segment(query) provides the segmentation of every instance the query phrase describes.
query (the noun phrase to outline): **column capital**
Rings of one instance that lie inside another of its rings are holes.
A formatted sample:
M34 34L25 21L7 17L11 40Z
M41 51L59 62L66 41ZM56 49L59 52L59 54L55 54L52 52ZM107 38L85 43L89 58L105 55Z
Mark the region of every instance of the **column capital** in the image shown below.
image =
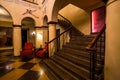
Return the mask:
M48 28L48 26L35 26L35 28Z
M57 24L59 22L54 21L50 21L46 24Z

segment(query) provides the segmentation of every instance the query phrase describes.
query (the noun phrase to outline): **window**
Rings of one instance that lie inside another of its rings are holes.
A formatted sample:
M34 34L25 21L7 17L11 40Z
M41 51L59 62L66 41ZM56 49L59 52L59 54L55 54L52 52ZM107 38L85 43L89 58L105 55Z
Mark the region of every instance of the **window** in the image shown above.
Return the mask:
M97 33L104 27L105 23L105 6L92 10L91 14L92 18L91 16L92 20L91 18L92 22L92 26L91 33Z

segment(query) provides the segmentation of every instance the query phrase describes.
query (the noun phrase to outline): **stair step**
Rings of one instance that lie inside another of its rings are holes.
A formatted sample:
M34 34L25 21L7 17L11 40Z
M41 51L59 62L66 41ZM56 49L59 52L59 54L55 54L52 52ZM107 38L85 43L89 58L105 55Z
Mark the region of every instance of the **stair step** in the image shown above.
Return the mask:
M52 68L50 68L42 61L41 60L40 65L43 69L49 78L51 80L62 80L62 78L61 78L55 73L50 69Z
M83 67L89 70L90 62L87 60L79 58L76 58L76 57L65 54L64 55L62 54L58 54L56 55L62 57L62 58L67 60L70 61L75 64Z
M58 75L59 75L60 78L61 76L61 80L79 80L77 79L69 73L66 71L68 70L66 70L60 66L50 59L46 59L45 61L44 59L44 63L50 68L51 68L52 72L53 71Z
M64 45L63 48L67 48L65 47L70 48L77 50L81 50L86 51L85 46L81 46L68 44L66 45Z
M65 47L65 49L64 47L62 51L66 52L67 53L72 54L77 56L81 56L81 57L90 59L90 54L89 56L90 53L84 51L76 50L72 48L69 48Z
M88 41L89 42L85 41L86 42L80 41L70 41L69 45L70 44L81 45L87 46L90 42Z
M89 71L79 66L72 63L71 62L64 59L58 56L55 56L51 58L53 60L57 63L69 71L67 72L71 72L73 75L78 77L78 78L83 80L84 79L88 79L90 74L89 75Z

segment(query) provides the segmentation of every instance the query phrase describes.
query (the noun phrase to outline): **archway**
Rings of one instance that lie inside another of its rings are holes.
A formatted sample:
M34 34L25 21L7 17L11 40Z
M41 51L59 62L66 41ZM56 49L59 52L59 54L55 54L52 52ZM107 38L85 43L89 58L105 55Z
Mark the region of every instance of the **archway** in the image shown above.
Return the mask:
M32 42L35 47L35 32L36 34L35 30L34 26L35 28L35 23L34 19L33 19L29 17L25 17L22 21L21 23L22 25L21 31L22 29L21 33L22 31L22 46L24 46L24 43L27 42Z
M13 48L13 22L12 18L10 14L4 7L0 5L0 51L3 50L7 50L5 49L9 50L7 49L12 50ZM9 52L11 52L10 50Z

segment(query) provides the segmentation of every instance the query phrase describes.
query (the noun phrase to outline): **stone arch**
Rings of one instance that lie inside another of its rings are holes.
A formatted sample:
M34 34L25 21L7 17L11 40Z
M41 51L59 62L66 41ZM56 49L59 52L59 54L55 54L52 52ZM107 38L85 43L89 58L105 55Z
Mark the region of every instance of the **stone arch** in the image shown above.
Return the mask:
M24 46L25 42L28 42L29 41L33 43L35 47L35 32L36 34L35 29L35 20L33 18L29 17L24 17L21 22L22 26L21 28L22 32L21 31L22 35L21 34L22 38L22 46Z
M25 17L21 20L21 24L23 25L25 24L22 24L22 22L26 21L27 23L27 21L33 23L34 24L34 28L36 24L34 19L30 17Z
M12 17L8 10L4 7L1 5L0 6L0 23L1 21L0 26L0 47L12 47L13 45L13 27L12 29L13 25L13 22Z
M1 5L0 6L0 21L11 21L13 24L13 20L12 17L10 13L6 8Z
M64 7L69 4L69 2L65 2L60 0L56 0L54 3L52 13L52 19L53 21L57 21L57 18L59 10L63 8ZM60 6L60 4L61 4L61 5Z

